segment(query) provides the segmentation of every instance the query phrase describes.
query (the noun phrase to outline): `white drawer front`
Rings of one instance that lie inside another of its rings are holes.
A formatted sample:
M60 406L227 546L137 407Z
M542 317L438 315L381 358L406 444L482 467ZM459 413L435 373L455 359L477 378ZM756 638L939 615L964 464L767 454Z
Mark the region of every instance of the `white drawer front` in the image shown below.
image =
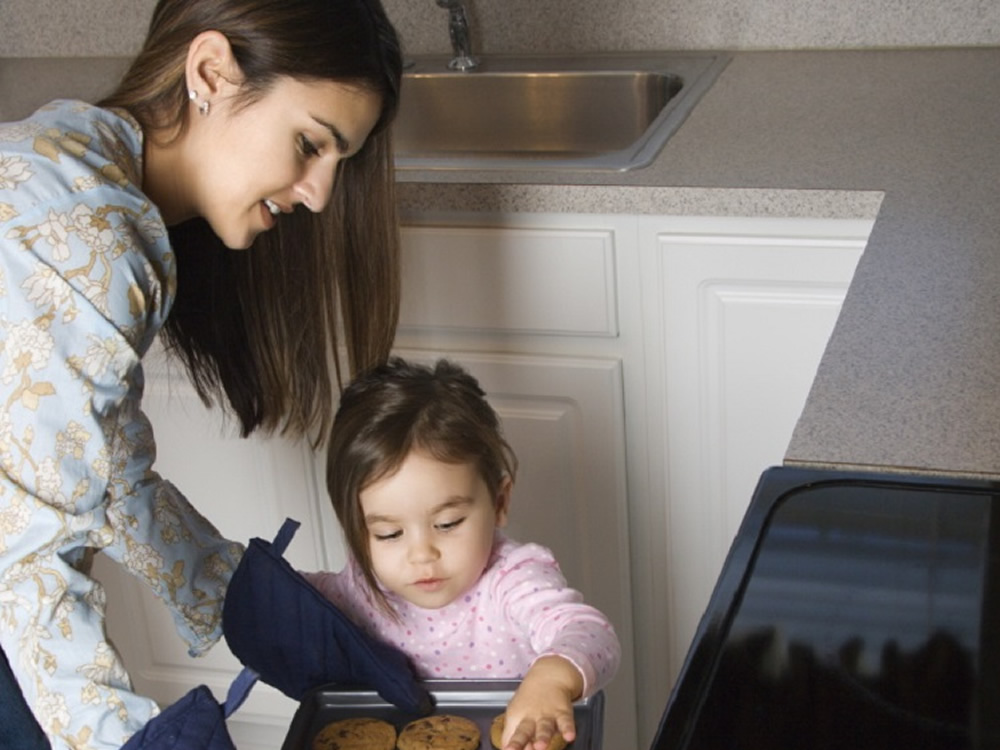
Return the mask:
M404 282L400 329L450 329L541 334L561 334L612 337L618 334L614 280L615 255L614 231L561 228L406 226L402 228Z

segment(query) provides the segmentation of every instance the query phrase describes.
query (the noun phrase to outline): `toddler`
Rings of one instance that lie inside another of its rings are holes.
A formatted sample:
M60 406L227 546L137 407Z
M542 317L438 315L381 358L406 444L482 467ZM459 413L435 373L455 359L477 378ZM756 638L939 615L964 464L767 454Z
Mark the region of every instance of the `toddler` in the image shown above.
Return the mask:
M570 742L576 736L571 703L606 686L619 666L621 648L608 618L583 602L581 593L569 588L551 552L540 545L515 543L500 531L508 516L518 460L503 437L500 422L475 379L458 366L442 359L431 369L395 358L356 379L343 393L332 431L327 464L327 487L349 549L348 565L338 573L306 573L306 578L360 627L407 653L421 679L522 679L508 706L503 741L505 750L544 750L557 732Z

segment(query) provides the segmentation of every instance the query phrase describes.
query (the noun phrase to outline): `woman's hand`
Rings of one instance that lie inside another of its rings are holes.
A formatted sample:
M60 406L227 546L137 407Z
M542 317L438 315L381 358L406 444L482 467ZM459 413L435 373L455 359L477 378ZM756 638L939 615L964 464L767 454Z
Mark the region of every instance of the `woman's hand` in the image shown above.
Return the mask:
M552 738L559 733L568 743L576 737L572 702L581 697L584 685L582 676L576 666L566 659L558 656L546 656L537 660L526 674L507 707L503 736L503 750L546 750Z

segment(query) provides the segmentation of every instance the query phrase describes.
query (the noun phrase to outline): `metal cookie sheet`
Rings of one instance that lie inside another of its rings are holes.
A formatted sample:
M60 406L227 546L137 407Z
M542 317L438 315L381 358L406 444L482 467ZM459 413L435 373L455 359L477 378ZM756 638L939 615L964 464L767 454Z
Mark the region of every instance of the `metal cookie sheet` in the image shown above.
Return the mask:
M314 737L328 723L346 718L367 717L381 719L393 724L398 732L409 722L421 717L405 713L385 701L374 691L344 689L342 685L317 688L304 698L294 716L281 750L311 750ZM465 680L440 680L424 682L436 705L432 714L453 714L476 721L481 733L480 750L491 750L490 727L494 718L504 712L509 701L519 684L518 680L479 681ZM570 750L602 750L604 694L600 692L574 704L577 738L569 745Z

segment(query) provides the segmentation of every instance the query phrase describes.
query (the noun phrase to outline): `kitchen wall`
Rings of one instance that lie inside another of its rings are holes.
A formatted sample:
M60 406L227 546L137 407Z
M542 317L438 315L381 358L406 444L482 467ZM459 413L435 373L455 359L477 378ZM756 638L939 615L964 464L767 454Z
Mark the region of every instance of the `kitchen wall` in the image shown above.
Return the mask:
M621 50L628 49L773 49L1000 45L1000 3L992 0L711 0L467 0L478 50L491 52ZM127 56L136 51L156 0L0 0L0 57L27 56ZM444 52L449 49L445 12L432 0L383 0L410 53Z

